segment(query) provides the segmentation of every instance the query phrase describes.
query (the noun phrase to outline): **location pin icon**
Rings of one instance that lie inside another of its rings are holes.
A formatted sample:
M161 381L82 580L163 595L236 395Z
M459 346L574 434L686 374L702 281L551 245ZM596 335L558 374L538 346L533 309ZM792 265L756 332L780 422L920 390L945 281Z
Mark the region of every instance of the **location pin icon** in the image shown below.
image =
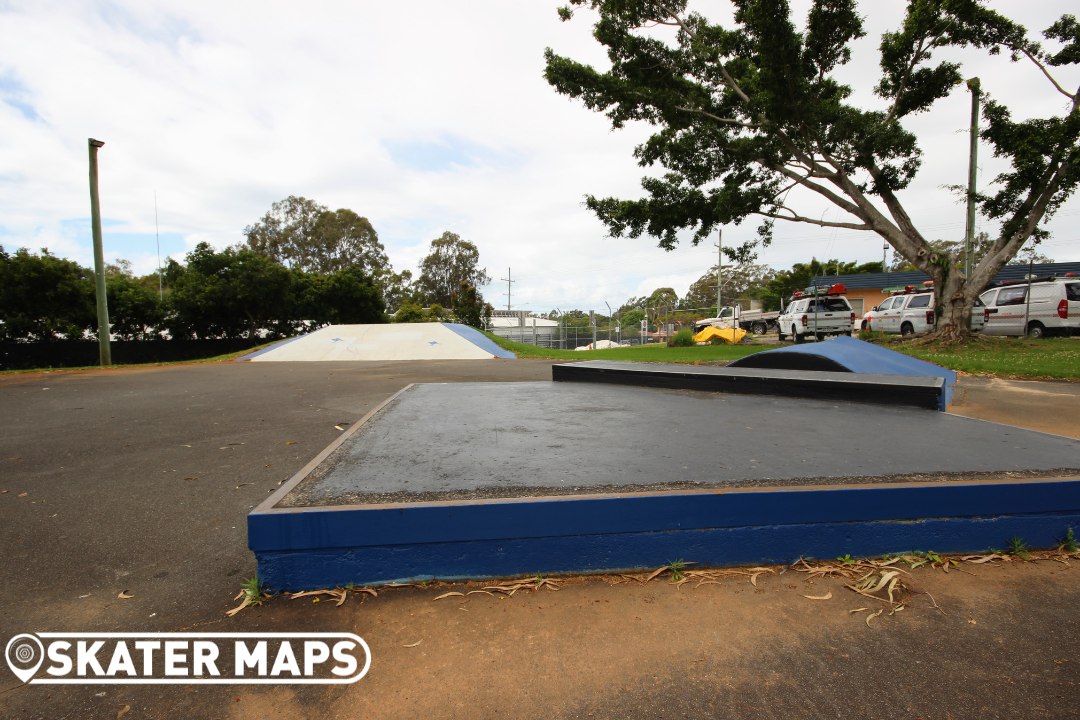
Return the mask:
M19 634L10 639L5 650L5 655L9 668L25 684L31 679L43 662L44 656L44 647L38 638L31 634Z

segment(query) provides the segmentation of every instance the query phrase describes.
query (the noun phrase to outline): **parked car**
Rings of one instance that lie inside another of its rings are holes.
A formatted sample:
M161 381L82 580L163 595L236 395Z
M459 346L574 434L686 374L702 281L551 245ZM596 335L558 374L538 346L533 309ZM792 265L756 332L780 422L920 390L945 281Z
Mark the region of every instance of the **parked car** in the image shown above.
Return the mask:
M1004 282L980 294L980 299L985 306L984 311L985 326L983 332L988 335L1006 335L1039 338L1050 335L1080 335L1080 278L1074 273L1069 273L1062 277L1034 278Z
M812 335L821 340L830 335L850 335L854 327L855 315L845 295L846 287L840 283L827 288L809 288L804 292L795 293L783 313L777 319L778 337L782 342L789 334L796 343L801 343L807 336Z
M860 325L861 330L900 334L906 336L932 332L936 327L936 306L934 292L925 285L921 286L908 286L889 291L893 295L863 315ZM982 301L977 298L972 311L971 330L980 331L985 322Z

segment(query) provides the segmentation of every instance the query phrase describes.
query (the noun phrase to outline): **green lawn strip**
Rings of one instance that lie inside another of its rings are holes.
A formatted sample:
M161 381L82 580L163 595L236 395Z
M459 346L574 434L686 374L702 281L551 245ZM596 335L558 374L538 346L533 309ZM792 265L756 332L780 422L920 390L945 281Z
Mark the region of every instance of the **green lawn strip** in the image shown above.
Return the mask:
M1080 340L1061 338L1030 340L1020 338L986 337L977 336L969 342L959 345L926 345L893 336L871 337L873 343L950 369L971 374L1020 379L1053 379L1080 380ZM493 341L523 358L537 358L575 360L603 359L636 362L659 362L700 364L725 363L756 352L773 349L776 345L724 345L669 348L660 344L588 351L550 349L514 342L489 334Z
M964 345L954 346L910 345L906 343L889 342L883 343L885 347L958 371L974 374L1019 379L1053 379L1080 380L1080 340L1061 338L1030 340L1018 338L978 337Z
M520 358L535 358L569 360L609 360L635 362L678 363L695 364L724 363L771 348L767 345L718 345L683 347L668 347L662 344L650 344L639 346L582 351L543 348L527 344L510 341L487 332L488 337L501 347L514 353Z

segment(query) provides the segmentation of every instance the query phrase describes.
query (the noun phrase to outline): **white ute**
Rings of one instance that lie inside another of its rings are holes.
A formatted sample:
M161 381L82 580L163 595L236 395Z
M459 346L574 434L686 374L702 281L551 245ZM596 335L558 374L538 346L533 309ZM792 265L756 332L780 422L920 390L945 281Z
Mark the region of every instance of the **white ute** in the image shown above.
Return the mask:
M790 334L796 343L801 343L807 336L812 335L823 341L827 335L850 335L854 327L855 315L845 295L846 287L840 283L827 288L809 288L804 292L795 293L786 309L777 319L779 340L783 341Z
M863 315L859 330L889 333L898 333L905 337L932 332L936 326L936 305L931 281L927 281L923 286L906 286L902 288L887 289L891 296ZM971 329L978 332L984 324L984 315L981 301L976 298L971 320Z
M760 310L742 310L740 305L734 306L723 306L718 317L702 319L694 322L694 332L696 333L710 325L719 328L733 328L738 327L755 334L764 334L769 331L775 329L779 312L768 312Z

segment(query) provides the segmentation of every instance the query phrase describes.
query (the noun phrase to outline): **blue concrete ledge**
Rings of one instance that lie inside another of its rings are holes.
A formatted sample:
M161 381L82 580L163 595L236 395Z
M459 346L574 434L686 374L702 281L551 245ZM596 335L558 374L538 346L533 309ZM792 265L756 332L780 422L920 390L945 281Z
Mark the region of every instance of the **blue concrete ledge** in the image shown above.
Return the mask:
M760 368L700 366L672 364L601 361L595 360L552 365L552 379L558 382L589 382L745 394L770 395L918 407L934 410L944 410L945 383L942 377L870 374L814 369ZM769 351L749 356L765 355Z
M249 547L257 554L259 579L270 588L283 590L428 579L482 578L518 575L612 571L656 567L677 559L713 566L791 562L799 557L868 556L919 549L943 552L975 552L1005 547L1015 535L1034 547L1056 546L1069 527L1080 529L1080 478L1043 481L724 491L675 492L282 509L265 503L248 516Z

